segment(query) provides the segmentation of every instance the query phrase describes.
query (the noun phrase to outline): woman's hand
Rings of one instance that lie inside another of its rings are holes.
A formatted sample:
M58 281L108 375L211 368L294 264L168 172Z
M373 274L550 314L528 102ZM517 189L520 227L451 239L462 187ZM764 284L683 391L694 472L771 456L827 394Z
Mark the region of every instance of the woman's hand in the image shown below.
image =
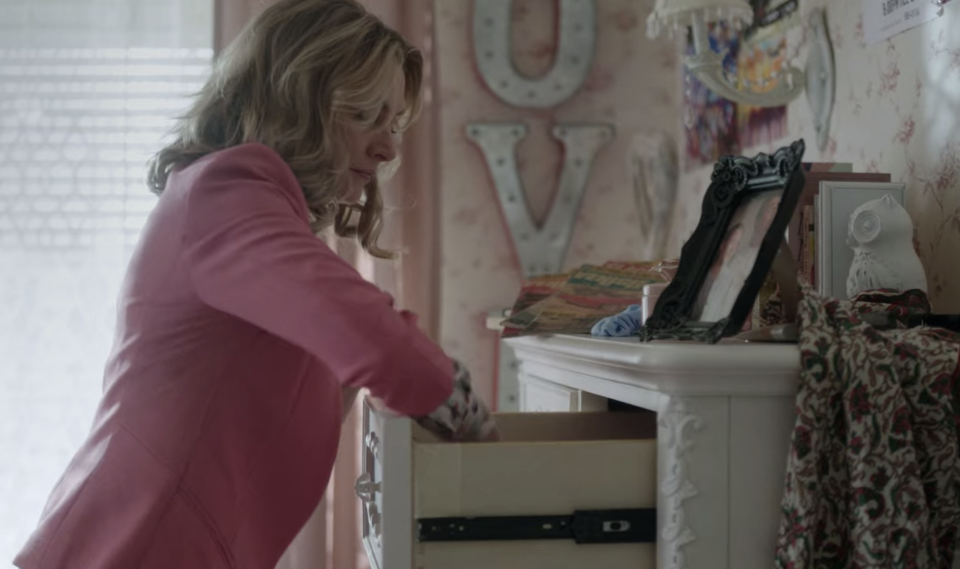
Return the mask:
M495 425L493 430L491 430L489 434L479 442L498 442L502 440L501 435L497 426Z
M454 361L454 390L449 399L428 416L415 419L421 426L447 439L463 442L493 442L501 440L498 427L485 402L475 395L472 389L469 371L459 361Z

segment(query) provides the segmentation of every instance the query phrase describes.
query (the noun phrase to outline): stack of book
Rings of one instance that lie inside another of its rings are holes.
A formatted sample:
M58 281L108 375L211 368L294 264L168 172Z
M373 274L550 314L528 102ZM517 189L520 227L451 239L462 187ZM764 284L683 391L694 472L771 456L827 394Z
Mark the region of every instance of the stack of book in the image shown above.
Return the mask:
M600 266L584 265L568 273L534 277L525 281L508 318L502 322L502 337L536 334L589 334L593 325L602 318L620 313L632 305L641 305L645 285L663 283L671 279L676 264L668 261L609 261Z
M835 232L827 232L832 243L824 244L824 220L831 219L828 200L820 200L821 190L824 182L890 182L891 177L889 173L864 172L853 172L852 163L821 163L803 163L805 184L790 224L788 228L787 241L791 252L803 277L818 290L845 297L821 281L825 249L836 247L838 243L845 245L846 231L841 235L834 235Z

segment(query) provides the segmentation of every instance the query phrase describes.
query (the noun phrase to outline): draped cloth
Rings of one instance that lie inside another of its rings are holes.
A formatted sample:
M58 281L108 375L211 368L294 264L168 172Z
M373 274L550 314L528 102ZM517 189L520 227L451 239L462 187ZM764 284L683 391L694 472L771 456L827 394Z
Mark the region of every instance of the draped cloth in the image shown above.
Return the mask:
M797 415L789 452L775 567L784 569L871 568L951 568L960 530L960 385L957 380L960 335L943 330L925 327L879 330L860 320L864 312L893 311L898 322L909 313L930 311L926 296L918 290L900 294L880 291L848 301L822 298L808 286L803 289L799 307L801 376L796 402Z

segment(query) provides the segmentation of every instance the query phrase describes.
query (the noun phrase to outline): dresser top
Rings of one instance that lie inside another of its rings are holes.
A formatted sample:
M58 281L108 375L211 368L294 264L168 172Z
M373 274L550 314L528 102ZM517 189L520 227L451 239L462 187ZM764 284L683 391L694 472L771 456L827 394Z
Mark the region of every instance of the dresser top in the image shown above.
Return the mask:
M724 342L713 345L696 342L662 341L642 343L636 338L598 338L585 335L555 335L551 336L524 336L506 340L515 350L522 366L530 365L594 377L603 381L612 381L663 393L694 395L736 394L741 395L792 395L796 392L800 368L799 350L796 344Z

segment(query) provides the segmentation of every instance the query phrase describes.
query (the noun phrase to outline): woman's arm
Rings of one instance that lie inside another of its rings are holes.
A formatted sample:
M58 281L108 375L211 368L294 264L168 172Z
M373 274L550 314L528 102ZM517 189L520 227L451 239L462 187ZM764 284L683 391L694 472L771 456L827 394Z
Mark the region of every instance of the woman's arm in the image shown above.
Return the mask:
M186 194L187 216L183 239L184 259L200 299L211 307L244 320L303 348L326 364L344 387L365 388L396 412L418 417L432 412L452 394L454 369L451 359L417 327L413 316L395 311L390 297L365 280L310 231L306 218L306 208L292 172L276 154L260 145L248 145L225 151L184 175L195 175Z

